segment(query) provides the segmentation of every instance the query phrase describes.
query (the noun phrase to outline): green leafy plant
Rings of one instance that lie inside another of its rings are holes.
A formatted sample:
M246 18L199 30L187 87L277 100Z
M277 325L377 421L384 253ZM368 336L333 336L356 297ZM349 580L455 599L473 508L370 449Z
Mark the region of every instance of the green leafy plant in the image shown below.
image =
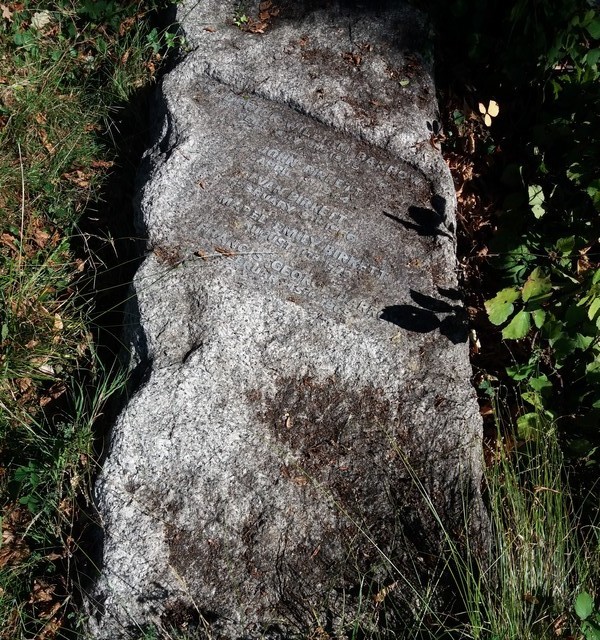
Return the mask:
M575 612L581 623L580 629L582 634L586 640L600 640L600 612L596 607L592 596L586 591L582 591L577 596L574 603Z
M234 17L233 22L236 27L241 28L248 24L249 20L248 16L245 13L241 12L237 12Z

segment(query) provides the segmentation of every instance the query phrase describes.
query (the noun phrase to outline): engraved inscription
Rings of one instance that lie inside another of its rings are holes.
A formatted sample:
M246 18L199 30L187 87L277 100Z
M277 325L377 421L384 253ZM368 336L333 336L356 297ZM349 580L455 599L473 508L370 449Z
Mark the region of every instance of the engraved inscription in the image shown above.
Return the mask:
M226 247L236 255L220 262L218 267L224 274L277 291L291 301L347 317L376 317L387 302L403 271L408 270L419 238L416 234L407 238L407 231L384 216L385 211L400 215L411 206L426 206L431 196L430 187L422 174L391 155L326 127L284 106L236 94L225 87L213 86L196 96L195 102L206 133L201 146L199 170L209 187L202 189L187 213L197 221L197 238L179 240L195 243L195 248L210 251L211 246Z

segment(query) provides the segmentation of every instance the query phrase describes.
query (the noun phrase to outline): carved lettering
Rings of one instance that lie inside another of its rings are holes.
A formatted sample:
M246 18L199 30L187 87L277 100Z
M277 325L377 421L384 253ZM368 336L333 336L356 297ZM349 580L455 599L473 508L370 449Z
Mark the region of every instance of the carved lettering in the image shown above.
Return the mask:
M228 248L241 255L223 259L223 270L260 283L329 312L374 317L380 312L380 299L394 282L394 271L407 262L402 258L403 246L374 248L371 236L387 240L396 231L383 211L392 211L402 217L407 208L400 182L419 186L426 204L430 188L415 171L387 153L332 131L307 118L271 104L267 109L259 98L238 96L224 88L222 93L227 112L236 114L230 150L223 151L226 167L220 169L215 193L201 192L215 203L214 213L202 216L199 232L209 243ZM239 163L236 159L236 146L248 148L248 140L255 140L254 150ZM372 224L380 225L376 236L371 234Z

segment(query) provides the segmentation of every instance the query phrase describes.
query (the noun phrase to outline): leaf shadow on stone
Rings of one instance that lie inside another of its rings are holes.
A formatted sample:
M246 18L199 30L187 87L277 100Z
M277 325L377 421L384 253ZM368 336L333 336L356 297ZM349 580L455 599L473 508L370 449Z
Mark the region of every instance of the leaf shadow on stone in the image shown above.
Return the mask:
M428 333L437 329L454 344L466 342L468 338L468 323L466 313L462 305L448 302L410 289L410 295L416 305L403 304L389 306L383 309L379 317L383 320L389 322L409 331L420 333ZM444 289L438 286L438 294L454 302L460 301L460 293L453 289ZM436 314L446 314L442 319Z
M452 239L453 224L446 225L446 200L442 196L434 195L431 199L431 208L412 206L408 208L408 215L412 220L412 222L401 218L386 211L383 212L385 216L403 226L404 228L413 230L417 232L419 236L427 236L432 237L443 236Z

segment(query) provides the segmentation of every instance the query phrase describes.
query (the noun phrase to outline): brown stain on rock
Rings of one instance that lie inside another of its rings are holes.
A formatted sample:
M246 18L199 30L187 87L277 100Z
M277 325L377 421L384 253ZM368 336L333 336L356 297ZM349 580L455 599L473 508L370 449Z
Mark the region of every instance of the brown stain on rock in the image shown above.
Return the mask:
M333 375L322 379L308 375L279 377L274 393L254 388L246 393L246 399L255 411L257 429L264 425L277 452L274 466L273 493L278 482L291 483L297 503L277 513L259 501L236 523L224 524L218 508L204 524L178 522L165 527L170 565L183 579L209 616L219 611L214 630L235 612L237 598L251 605L248 614L252 620L282 620L301 631L315 611L330 610L343 619L343 611L359 611L366 596L368 601L393 579L394 566L406 566L422 553L413 543L423 536L417 510L419 499L398 450L410 447L410 403L376 386L352 386ZM252 480L248 478L248 490L252 491Z
M373 560L374 546L368 539L374 536L380 545L394 544L396 515L406 504L410 480L399 451L409 442L408 430L401 400L393 401L383 389L372 386L351 388L333 376L321 380L305 374L302 378L283 377L278 380L276 391L272 396L253 389L246 397L256 406L257 416L269 430L273 438L292 455L279 469L282 477L307 491L318 491L329 498L334 508L345 514L345 538L353 538L361 532L365 543L360 545L359 555L365 560Z

